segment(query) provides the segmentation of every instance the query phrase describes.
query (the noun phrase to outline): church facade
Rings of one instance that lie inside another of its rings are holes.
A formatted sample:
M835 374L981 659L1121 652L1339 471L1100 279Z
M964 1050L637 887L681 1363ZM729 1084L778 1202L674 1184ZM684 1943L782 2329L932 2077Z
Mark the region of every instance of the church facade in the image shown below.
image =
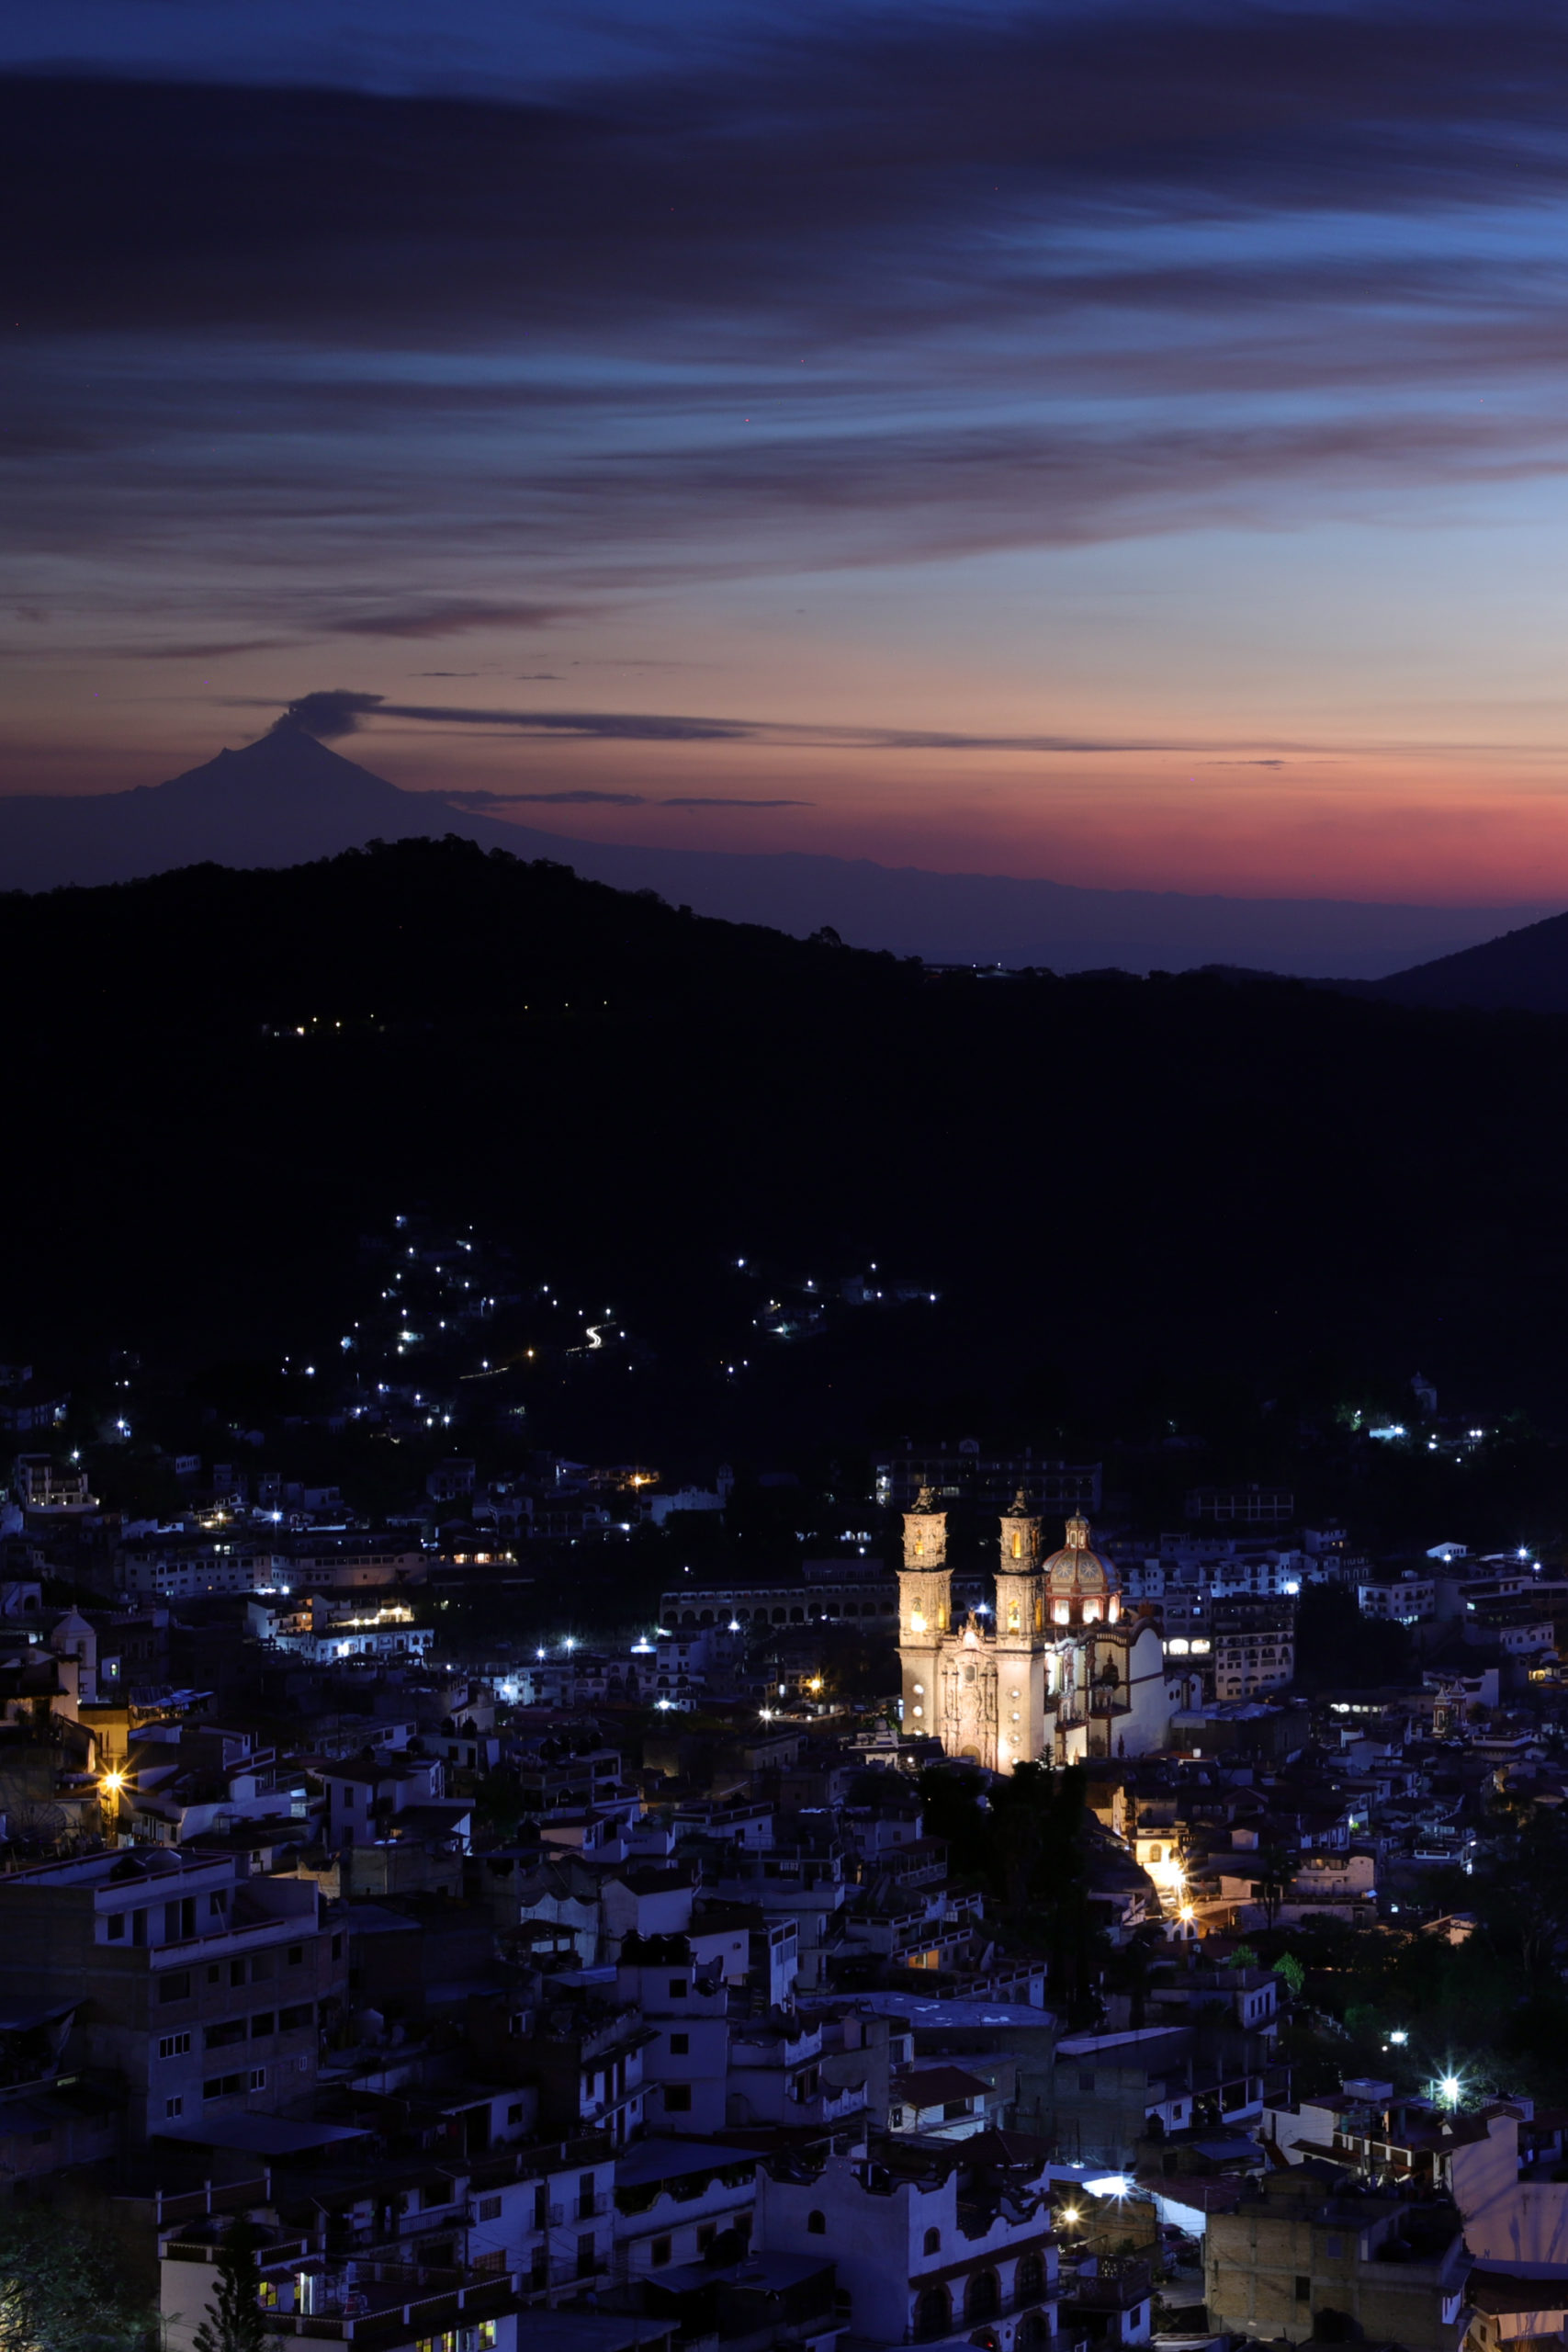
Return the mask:
M1006 1772L1025 1760L1062 1764L1093 1757L1138 1756L1164 1746L1169 1721L1162 1638L1153 1623L1124 1618L1114 1564L1092 1548L1089 1523L1078 1516L1068 1521L1063 1548L1043 1557L1042 1523L1021 1494L1001 1519L994 1609L987 1618L972 1613L962 1626L953 1624L946 1516L923 1491L905 1519L900 1589L899 1641L905 1735L935 1735L948 1756Z

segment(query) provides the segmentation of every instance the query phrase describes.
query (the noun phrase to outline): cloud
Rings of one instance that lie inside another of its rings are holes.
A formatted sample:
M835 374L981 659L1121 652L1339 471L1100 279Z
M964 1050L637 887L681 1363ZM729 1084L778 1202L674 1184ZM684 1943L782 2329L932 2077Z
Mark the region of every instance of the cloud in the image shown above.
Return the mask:
M780 12L535 100L36 75L0 80L0 187L7 220L7 427L0 447L10 551L144 596L149 621L238 650L289 639L422 643L482 628L536 629L674 582L1077 545L1193 527L1415 508L1432 489L1546 478L1567 468L1561 213L1568 205L1568 19L1557 0L1115 1L1011 6ZM728 722L533 715L514 730L643 741L735 741Z
M324 741L357 732L361 718L381 707L383 696L340 688L310 692L291 702L274 722L270 732L280 733L297 729Z
M759 743L799 749L999 751L1091 753L1190 747L1126 740L1049 734L993 735L705 716L400 704L361 690L333 689L309 693L292 701L273 723L273 732L297 727L323 740L355 733L366 718L489 730L541 739L660 743L721 744ZM516 793L477 797L545 800L599 799L624 796L573 792L561 794ZM730 805L706 798L664 802L671 806Z
M698 797L693 796L668 797L588 788L540 792L477 790L462 787L427 795L476 807L503 806L514 803L556 806L609 805L622 807L659 807L686 808L774 808L815 806L813 801L791 797Z
M1011 286L1021 303L1038 298L1036 229L1374 211L1527 202L1567 186L1568 26L1554 0L1262 6L1250 0L1139 5L810 17L770 39L750 32L541 105L299 88L17 77L0 94L0 162L21 234L7 256L17 310L35 323L270 328L369 344L418 320L435 341L614 321L680 340L690 312L752 310L864 337L932 316L977 319Z
M545 792L505 792L463 788L434 796L479 807L485 807L520 802L559 806L599 805L642 807L649 804L648 796L639 793L584 788Z
M428 604L346 613L315 624L329 634L402 639L435 639L479 628L503 627L545 628L565 616L561 606L529 601L505 603L482 600L437 599Z

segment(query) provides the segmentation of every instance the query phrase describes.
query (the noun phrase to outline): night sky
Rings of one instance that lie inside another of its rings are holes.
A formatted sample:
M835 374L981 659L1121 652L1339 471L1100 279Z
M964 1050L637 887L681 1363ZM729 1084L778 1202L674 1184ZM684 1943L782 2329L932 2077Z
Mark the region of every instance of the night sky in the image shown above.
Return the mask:
M612 0L555 8L494 0L51 0L0 25L5 178L4 789L98 791L152 782L257 734L291 701L337 746L398 783L519 795L518 816L578 836L728 848L795 848L1098 884L1415 899L1568 899L1562 651L1568 588L1568 24L1560 0L1467 5L766 7L751 0Z

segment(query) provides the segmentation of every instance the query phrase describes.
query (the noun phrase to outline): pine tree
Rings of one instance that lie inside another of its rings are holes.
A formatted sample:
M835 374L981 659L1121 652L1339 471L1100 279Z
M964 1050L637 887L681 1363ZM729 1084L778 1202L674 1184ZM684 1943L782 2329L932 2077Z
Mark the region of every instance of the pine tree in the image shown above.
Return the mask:
M194 2352L265 2352L269 2338L258 2300L257 2233L246 2215L241 2213L231 2224L221 2241L218 2263L218 2282L211 2318L203 2321L193 2332Z

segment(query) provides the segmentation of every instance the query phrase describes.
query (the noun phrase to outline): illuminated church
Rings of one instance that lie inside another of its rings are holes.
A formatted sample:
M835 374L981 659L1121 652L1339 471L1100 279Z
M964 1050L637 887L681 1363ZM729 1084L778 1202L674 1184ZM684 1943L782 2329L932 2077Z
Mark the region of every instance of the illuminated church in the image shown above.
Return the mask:
M1170 1711L1160 1633L1149 1621L1123 1618L1119 1577L1112 1561L1091 1547L1089 1524L1079 1516L1067 1521L1064 1548L1043 1559L1040 1525L1021 1492L1001 1520L994 1612L953 1625L944 1513L924 1489L905 1519L899 1639L905 1734L935 1734L948 1755L1005 1772L1022 1760L1064 1764L1092 1757L1139 1756L1165 1745Z

